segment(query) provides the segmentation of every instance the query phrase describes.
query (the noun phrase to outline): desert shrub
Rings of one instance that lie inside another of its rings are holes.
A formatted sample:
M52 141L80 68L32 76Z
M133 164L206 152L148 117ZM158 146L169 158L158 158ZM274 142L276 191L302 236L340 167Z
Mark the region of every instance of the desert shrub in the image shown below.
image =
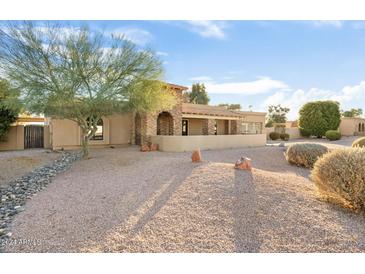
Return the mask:
M339 131L333 130L328 130L325 134L326 138L330 140L331 141L337 140L341 139L341 133Z
M341 116L339 107L339 103L334 101L316 101L314 102L310 102L303 105L299 112L299 128L304 130L310 134L319 137L325 136L326 131L331 130L335 130L339 127L340 121Z
M280 139L286 141L288 141L290 137L290 135L286 133L281 133L280 135Z
M302 143L300 144L294 144L289 146L285 154L286 160L290 163L300 166L308 167L312 167L319 157L328 152L328 148L325 146L319 144L309 143Z
M312 179L318 188L321 194L325 196L330 201L338 202L356 209L365 209L365 148L345 148L334 150L320 158L315 164L311 174Z
M299 128L300 134L302 137L310 137L311 135L310 131L305 129Z
M271 132L269 135L270 139L273 140L278 140L280 137L280 133L276 132Z
M365 137L362 137L357 139L352 143L352 147L365 147Z

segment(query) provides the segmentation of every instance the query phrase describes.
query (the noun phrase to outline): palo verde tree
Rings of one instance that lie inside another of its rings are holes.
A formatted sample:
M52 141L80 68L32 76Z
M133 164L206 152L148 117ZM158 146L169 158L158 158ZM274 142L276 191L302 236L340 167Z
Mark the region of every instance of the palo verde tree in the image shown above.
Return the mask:
M0 78L0 141L4 140L10 128L10 125L15 122L18 116L19 112L21 108L21 103L18 98L20 94L19 90L11 87L10 83L6 80Z
M174 96L160 80L163 73L163 68L161 62L151 50L138 48L136 45L120 36L107 36L101 33L92 32L86 27L75 30L59 25L50 24L45 27L39 27L30 22L25 22L20 25L10 25L4 30L0 30L0 67L3 71L17 86L22 91L27 110L36 113L42 113L46 116L63 119L69 119L75 122L80 126L82 134L82 144L84 157L88 157L89 152L88 147L89 141L94 135L97 129L97 123L103 116L130 111L141 111L150 112L165 108L172 107L175 101Z
M286 107L282 107L279 103L279 105L272 105L268 106L268 112L266 124L265 126L268 127L272 127L273 125L273 123L285 123L287 120L286 114L290 111L290 109Z

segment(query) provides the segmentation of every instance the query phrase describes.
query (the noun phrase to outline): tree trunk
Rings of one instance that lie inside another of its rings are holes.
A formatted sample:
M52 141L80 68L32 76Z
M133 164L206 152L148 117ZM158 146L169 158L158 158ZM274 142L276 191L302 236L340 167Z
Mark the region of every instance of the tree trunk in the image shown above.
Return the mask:
M87 133L83 133L82 140L82 148L83 158L85 159L89 158L89 140L88 135Z
M80 126L82 130L82 148L83 158L85 159L89 159L89 143L90 139L94 136L97 130L97 121L99 121L95 119L86 125Z

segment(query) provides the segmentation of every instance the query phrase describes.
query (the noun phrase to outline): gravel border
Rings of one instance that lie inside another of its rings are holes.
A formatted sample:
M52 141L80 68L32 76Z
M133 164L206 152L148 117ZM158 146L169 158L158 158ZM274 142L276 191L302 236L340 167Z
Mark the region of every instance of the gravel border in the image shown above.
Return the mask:
M16 214L22 211L27 199L31 198L34 194L45 188L52 180L56 175L65 171L71 167L72 163L80 159L81 159L81 152L63 152L60 158L53 161L53 163L38 167L28 174L12 181L8 183L8 185L4 187L0 187L0 253L6 242L11 236L11 232L9 232L9 226Z

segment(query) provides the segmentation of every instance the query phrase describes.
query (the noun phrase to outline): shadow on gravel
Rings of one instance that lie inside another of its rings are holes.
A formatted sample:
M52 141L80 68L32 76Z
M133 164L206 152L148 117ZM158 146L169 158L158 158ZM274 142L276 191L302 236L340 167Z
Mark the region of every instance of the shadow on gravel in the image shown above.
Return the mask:
M257 196L253 180L252 172L241 170L235 170L234 183L235 192L233 213L234 221L234 234L235 252L245 252L254 253L259 252L261 243L259 236L259 219L257 215Z
M166 203L174 193L185 180L189 176L190 176L194 168L203 164L196 165L192 164L187 168L183 169L183 174L174 177L169 185L156 199L153 205L149 209L138 221L132 229L130 233L132 237L139 233L139 232L143 230L144 226L153 218ZM160 171L163 172L163 170Z

